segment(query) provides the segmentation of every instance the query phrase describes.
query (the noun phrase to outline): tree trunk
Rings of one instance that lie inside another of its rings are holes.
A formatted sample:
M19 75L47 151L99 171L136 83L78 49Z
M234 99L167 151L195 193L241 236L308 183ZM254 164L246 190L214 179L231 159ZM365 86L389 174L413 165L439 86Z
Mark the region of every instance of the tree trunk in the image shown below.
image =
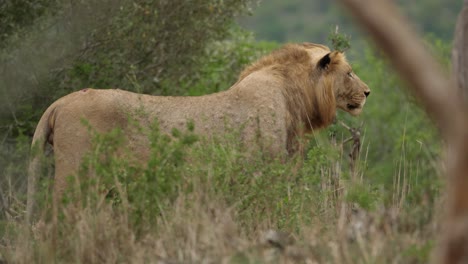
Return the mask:
M468 30L468 0L465 0L463 7L458 17L458 18L454 34L454 40L452 52L452 60L453 72L456 84L459 89L462 96L467 104L468 102L468 51Z

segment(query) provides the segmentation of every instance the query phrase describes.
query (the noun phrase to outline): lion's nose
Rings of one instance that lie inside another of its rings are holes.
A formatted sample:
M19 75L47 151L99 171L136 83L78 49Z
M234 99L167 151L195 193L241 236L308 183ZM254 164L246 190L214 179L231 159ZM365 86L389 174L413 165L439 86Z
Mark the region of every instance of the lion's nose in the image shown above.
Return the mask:
M365 91L364 93L366 97L368 97L370 93L370 91Z

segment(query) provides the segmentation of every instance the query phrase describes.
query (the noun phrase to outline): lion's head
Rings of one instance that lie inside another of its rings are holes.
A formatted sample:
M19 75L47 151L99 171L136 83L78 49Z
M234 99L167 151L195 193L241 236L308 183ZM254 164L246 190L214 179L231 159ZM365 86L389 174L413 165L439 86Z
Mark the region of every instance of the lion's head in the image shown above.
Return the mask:
M245 69L240 76L239 81L251 74L258 71L267 70L270 78L279 78L282 84L283 92L287 102L293 127L304 127L306 131L322 128L332 123L335 117L337 107L353 115L357 115L361 113L367 97L370 93L368 86L355 74L342 52L332 51L327 47L319 44L308 43L288 44L266 56ZM294 129L294 134L298 134L297 129Z
M343 53L336 51L328 53L321 58L317 64L318 68L321 69L323 76L326 78L330 76L333 83L334 93L336 101L336 107L341 109L355 116L361 113L366 100L370 93L370 89L368 87L353 71L351 67L346 60Z
M286 121L288 125L288 152L294 152L297 148L297 138L301 138L304 134L314 131L332 124L336 116L336 109L341 109L353 115L357 115L361 113L367 97L370 93L369 87L356 76L342 52L332 51L327 47L319 44L308 43L300 44L287 44L262 58L245 69L241 74L238 83L239 84L250 76L248 83L254 83L253 87L261 87L260 83L266 79L271 80L265 88L281 90L287 108ZM262 76L256 84L253 80L256 78L251 76ZM232 87L237 88L236 84Z

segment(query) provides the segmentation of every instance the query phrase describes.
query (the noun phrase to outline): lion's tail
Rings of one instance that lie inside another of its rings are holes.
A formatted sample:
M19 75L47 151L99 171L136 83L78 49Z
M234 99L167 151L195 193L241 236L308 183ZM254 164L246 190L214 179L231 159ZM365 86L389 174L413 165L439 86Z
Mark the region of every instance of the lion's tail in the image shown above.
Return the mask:
M36 196L38 180L39 176L41 172L41 160L45 152L46 144L49 143L53 146L53 132L55 117L55 112L56 106L53 104L48 108L42 116L36 128L32 141L30 157L30 161L28 169L28 183L27 194L26 217L26 221L31 224L33 218Z

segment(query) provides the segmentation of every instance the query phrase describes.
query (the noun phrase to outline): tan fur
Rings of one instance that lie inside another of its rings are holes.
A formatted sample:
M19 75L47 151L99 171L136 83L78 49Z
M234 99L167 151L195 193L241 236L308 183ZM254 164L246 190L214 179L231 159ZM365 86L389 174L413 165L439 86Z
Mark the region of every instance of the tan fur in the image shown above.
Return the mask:
M360 113L365 102L364 92L369 92L368 87L356 76L348 76L351 69L342 53L332 52L326 47L318 44L305 43L303 44L288 44L266 56L245 69L241 74L238 81L228 90L218 93L195 97L170 97L143 95L114 89L103 90L85 89L70 94L59 99L48 108L40 120L33 138L33 145L38 145L42 150L47 143L53 146L55 158L54 196L59 196L64 191L66 176L77 173L83 157L90 149L90 135L82 120L86 120L92 128L99 132L108 132L115 128L121 128L126 136L126 146L134 155L136 161L146 161L149 154L148 139L130 124L129 120L136 121L143 129L148 129L157 118L161 132L168 133L174 128L183 130L188 121L194 121L196 134L211 136L222 136L226 131L241 130L239 140L254 151L258 150L281 156L298 152L298 141L304 134L329 125L335 117L336 107L356 115ZM31 161L29 171L27 217L30 221L34 204L39 163L36 155ZM329 53L330 63L324 68L319 67L317 62ZM347 109L350 104L354 109Z

